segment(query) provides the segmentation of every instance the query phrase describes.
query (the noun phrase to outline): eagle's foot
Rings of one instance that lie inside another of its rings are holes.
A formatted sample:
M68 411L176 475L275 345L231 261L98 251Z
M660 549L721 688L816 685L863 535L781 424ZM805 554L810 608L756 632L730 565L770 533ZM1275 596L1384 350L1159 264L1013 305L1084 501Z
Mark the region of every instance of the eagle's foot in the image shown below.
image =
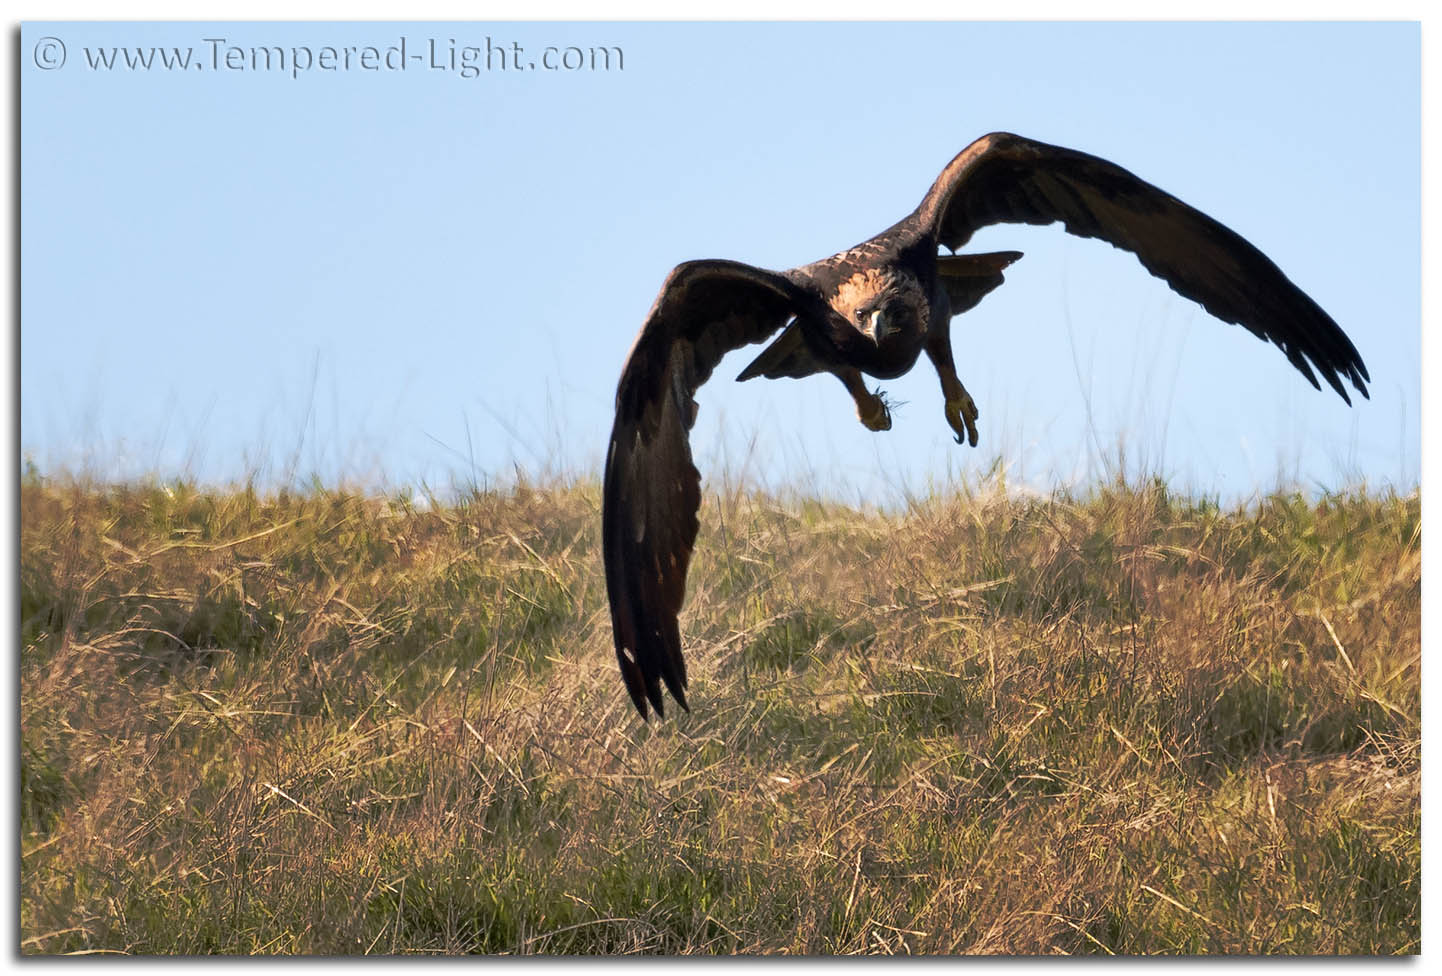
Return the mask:
M879 388L875 393L864 393L856 398L857 413L861 423L871 431L885 431L891 428L892 424L890 412L883 398L884 394Z
M979 418L979 411L972 398L963 388L960 392L960 397L946 400L945 413L948 423L955 432L957 444L967 443L974 448L978 442L978 432L975 421Z

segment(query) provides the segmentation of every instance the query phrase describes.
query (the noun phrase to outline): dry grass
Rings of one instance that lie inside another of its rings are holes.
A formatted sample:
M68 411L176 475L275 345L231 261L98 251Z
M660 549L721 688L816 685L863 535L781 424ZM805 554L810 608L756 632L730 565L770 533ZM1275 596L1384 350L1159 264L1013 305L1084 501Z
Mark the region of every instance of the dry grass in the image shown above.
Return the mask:
M747 494L707 500L686 615L694 713L643 726L616 676L599 554L599 489L594 483L474 495L457 505L415 510L402 501L324 492L268 497L171 485L105 487L30 476L21 485L22 952L237 953L552 952L1417 953L1420 935L1420 515L1417 495L1275 496L1237 511L1171 497L1160 484L1099 487L1087 496L1026 501L991 487L920 501L899 517Z

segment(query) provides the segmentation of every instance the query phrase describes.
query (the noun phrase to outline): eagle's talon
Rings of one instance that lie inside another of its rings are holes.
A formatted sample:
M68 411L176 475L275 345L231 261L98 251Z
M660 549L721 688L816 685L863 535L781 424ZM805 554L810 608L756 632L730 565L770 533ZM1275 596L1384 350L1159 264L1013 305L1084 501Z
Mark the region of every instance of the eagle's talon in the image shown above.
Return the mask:
M979 411L970 395L963 392L962 398L946 401L946 419L956 434L957 444L967 443L974 448L978 442L978 432L975 422L979 417Z
M892 425L890 412L883 398L883 391L878 388L875 394L869 394L865 401L858 399L857 406L858 416L863 425L872 431L876 432L889 430Z

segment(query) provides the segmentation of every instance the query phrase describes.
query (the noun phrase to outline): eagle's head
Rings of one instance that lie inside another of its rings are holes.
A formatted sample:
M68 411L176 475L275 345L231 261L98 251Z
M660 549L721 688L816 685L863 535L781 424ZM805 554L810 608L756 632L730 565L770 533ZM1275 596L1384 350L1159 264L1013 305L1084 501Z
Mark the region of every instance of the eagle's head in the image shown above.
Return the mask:
M895 269L879 269L872 268L857 273L842 283L832 300L833 307L864 336L879 347L886 343L909 340L914 342L924 336L929 316L929 306L923 291L915 277Z

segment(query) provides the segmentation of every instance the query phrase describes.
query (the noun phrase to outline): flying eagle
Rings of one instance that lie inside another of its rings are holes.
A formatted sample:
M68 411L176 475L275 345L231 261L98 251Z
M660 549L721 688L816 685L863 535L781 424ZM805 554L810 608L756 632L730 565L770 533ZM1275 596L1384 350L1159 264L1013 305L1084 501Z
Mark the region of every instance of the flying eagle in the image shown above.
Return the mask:
M781 273L726 260L687 261L670 272L630 351L620 378L604 477L603 550L616 653L627 691L644 719L648 702L663 716L662 683L685 709L687 680L678 622L698 521L700 481L687 438L698 408L693 396L727 352L781 333L739 376L739 380L833 374L846 386L864 426L875 431L890 429L890 413L879 393L868 392L862 373L887 380L909 372L923 351L939 374L947 421L960 442L976 446L978 409L955 373L949 331L950 319L972 308L1003 280L1003 272L1021 253L955 254L979 228L999 223L1062 224L1070 234L1099 239L1134 253L1146 269L1217 317L1276 345L1318 390L1318 374L1350 405L1343 377L1365 396L1370 377L1354 345L1331 318L1260 251L1230 229L1107 160L1007 133L991 133L970 144L947 165L915 211L888 229L848 251Z

